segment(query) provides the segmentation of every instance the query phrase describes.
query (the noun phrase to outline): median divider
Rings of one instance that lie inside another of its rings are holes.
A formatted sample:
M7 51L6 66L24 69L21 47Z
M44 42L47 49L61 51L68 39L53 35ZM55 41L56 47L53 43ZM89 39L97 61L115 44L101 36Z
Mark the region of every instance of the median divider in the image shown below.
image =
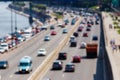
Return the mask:
M108 55L106 55L109 61L108 67L109 65L111 69L111 75L113 79L111 80L120 80L120 78L118 72L117 67L114 60L111 49L108 45L109 41L108 43L108 37L110 36L107 36L107 32L105 28L105 26L106 26L104 21L105 17L105 13L103 12L101 13L102 17L101 15L103 22L103 29L104 33L105 45L106 50L107 54Z
M54 50L54 51L51 52L48 56L39 66L32 74L27 80L41 80L45 74L46 72L49 68L49 67L56 58L58 55L58 54L61 50L66 44L69 39L69 38L73 33L79 25L79 24L81 20L81 16L74 26L72 26L72 28L66 36L61 42Z

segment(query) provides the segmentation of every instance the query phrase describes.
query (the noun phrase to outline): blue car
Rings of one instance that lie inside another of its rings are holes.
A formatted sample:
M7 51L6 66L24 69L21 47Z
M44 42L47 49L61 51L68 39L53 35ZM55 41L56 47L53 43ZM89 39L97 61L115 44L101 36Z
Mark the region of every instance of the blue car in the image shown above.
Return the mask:
M63 33L67 33L68 32L66 28L64 28L63 31Z
M50 40L50 36L48 35L47 35L44 37L44 41L49 41Z

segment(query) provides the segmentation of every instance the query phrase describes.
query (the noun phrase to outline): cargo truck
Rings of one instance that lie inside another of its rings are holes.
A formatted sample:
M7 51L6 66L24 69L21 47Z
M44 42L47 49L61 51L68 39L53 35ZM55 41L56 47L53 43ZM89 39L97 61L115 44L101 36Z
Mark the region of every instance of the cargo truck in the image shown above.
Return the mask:
M98 50L97 52L98 46L98 44L96 43L89 43L88 45L87 43L86 50L86 54L87 58L97 58L97 54Z

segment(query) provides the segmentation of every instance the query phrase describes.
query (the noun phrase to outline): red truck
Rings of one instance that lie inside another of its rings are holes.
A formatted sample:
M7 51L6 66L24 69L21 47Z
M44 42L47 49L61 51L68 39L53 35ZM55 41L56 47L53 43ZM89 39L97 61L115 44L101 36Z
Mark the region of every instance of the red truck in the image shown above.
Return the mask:
M97 54L98 50L97 52L98 48L98 44L96 43L91 43L87 44L86 48L86 52L87 58L97 58Z

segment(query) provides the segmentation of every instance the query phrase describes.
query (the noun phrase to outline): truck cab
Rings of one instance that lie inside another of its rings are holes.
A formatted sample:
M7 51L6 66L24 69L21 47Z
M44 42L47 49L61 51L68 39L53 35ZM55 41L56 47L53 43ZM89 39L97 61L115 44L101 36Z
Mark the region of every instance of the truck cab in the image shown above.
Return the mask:
M19 66L19 73L28 73L32 71L32 61L31 57L28 56L24 56L24 57L20 59Z

